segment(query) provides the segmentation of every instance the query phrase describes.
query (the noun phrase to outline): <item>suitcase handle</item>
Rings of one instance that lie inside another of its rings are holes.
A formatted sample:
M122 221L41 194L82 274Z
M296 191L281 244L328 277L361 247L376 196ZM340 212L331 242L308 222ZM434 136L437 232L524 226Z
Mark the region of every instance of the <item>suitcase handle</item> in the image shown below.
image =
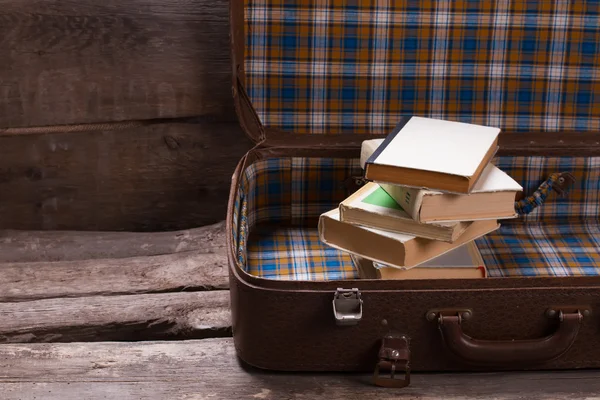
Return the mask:
M565 353L573 344L577 336L584 316L578 311L570 313L566 313L558 312L559 325L555 332L545 337L538 339L495 341L474 339L465 334L461 327L461 314L451 316L439 314L438 325L442 338L446 345L455 355L472 364L505 365L518 366L522 364L539 363L546 362L557 358Z

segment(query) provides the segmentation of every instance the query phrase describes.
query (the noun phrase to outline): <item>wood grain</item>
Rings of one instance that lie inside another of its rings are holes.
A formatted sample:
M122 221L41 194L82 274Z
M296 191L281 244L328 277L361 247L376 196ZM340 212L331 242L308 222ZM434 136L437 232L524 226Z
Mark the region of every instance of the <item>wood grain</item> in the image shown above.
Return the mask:
M52 299L13 303L0 303L0 343L31 342L67 342L112 340L116 341L214 337L230 335L229 291L208 291L206 292L153 294L117 296L102 296L67 299Z
M0 136L0 229L39 230L163 231L186 229L222 221L225 217L232 173L238 161L252 145L242 132L237 123L162 123L132 129L89 132L71 132L46 135Z
M103 232L81 231L22 231L10 230L0 231L0 263L26 263L68 261L104 259L113 259L148 256L169 255L176 253L192 251L209 253L222 251L225 247L225 221L214 224L186 230L163 232ZM3 265L0 270L2 274Z
M224 0L104 0L0 0L0 104L0 127L37 126L205 115L217 120L232 121L235 117L231 93L228 24L228 1Z
M134 257L130 258L28 263L0 263L0 301L20 301L50 298L124 294L224 289L229 287L226 256L224 250L217 253L204 253L196 251L185 252L168 255Z
M261 371L238 363L231 338L171 342L36 344L0 345L0 397L7 400L42 398L46 399L79 400L84 392L86 399L104 399L108 398L149 400L164 399L324 399L331 400L376 398L381 399L459 400L472 399L500 400L517 399L569 399L596 398L600 390L600 371L594 371L455 374L413 374L410 387L402 389L388 389L375 387L370 384L371 373L357 374L295 374Z

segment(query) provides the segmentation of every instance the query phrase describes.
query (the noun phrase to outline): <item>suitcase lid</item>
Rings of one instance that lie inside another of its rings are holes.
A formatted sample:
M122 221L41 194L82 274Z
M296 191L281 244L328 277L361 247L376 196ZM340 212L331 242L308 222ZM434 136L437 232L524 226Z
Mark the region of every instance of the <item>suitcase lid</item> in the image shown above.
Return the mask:
M595 1L564 2L560 0L519 2L477 0L447 1L232 0L230 8L233 73L233 94L240 123L248 136L256 142L277 137L289 139L301 135L346 135L363 140L367 135L386 136L402 116L417 115L499 127L516 147L539 150L543 154L554 155L566 152L581 155L600 154L600 4Z

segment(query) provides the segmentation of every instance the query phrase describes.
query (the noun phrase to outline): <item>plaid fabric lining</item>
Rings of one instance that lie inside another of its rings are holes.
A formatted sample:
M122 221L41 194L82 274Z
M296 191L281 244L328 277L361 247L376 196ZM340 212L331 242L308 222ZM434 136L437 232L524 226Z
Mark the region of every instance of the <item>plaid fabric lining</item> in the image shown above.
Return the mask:
M245 67L248 93L263 123L268 126L301 133L385 133L391 130L401 115L417 115L489 125L515 131L596 131L600 130L600 29L600 2L593 0L570 1L556 0L506 1L471 0L465 1L438 0L434 1L342 0L321 1L247 0L245 17L246 39Z
M558 196L556 192L551 192L542 206L538 207L523 217L515 220L508 220L501 222L505 225L509 224L527 222L562 223L582 223L590 220L598 222L600 215L600 157L497 157L492 162L499 168L504 171L523 186L525 195L531 195L544 180L556 172L570 172L574 177L576 181L564 197Z
M248 222L250 227L262 222L288 222L294 224L303 224L306 219L318 216L325 211L337 206L340 198L345 198L350 194L343 184L349 176L361 174L359 160L334 159L296 158L270 159L257 162L250 166L245 173L247 182Z
M554 224L532 223L516 226L503 226L498 230L481 238L477 239L476 243L487 266L489 277L537 276L541 277L556 276L593 276L600 275L600 226L596 220L587 224Z
M233 237L237 238L236 245L239 265L248 272L273 277L273 271L279 271L278 279L303 279L311 276L316 279L339 279L352 273L352 269L345 261L347 257L322 245L316 237L302 236L302 229L276 231L273 237L259 238L257 243L254 234L261 224L275 224L305 226L308 219L316 219L320 214L337 206L340 200L351 194L343 184L347 177L362 173L359 160L301 158L263 159L254 163L244 171L233 211L235 219ZM302 244L295 250L296 243ZM306 250L306 255L302 255L302 250Z
M540 277L595 276L600 275L600 226L596 222L588 224L551 224L533 223L520 226L503 226L498 230L475 241L485 262L489 278L508 277ZM348 254L325 245L319 241L317 229L311 228L274 228L262 227L249 242L247 273L269 279L292 280L319 280L358 279L358 274Z
M327 280L358 279L358 274L348 253L342 252L325 245L319 240L318 231L313 228L294 228L258 227L252 234L248 249L248 261L247 272L253 275L260 276L267 279L290 280Z
M308 158L263 159L248 167L243 175L234 211L234 236L237 240L239 265L249 273L269 279L294 280L316 280L357 279L356 274L349 255L325 245L319 241L316 225L306 226L305 221L337 206L339 202L350 194L343 184L347 177L361 173L358 160ZM539 276L600 275L600 239L598 193L600 189L600 158L514 157L494 158L493 163L515 178L524 188L526 193L531 193L551 174L557 171L569 171L578 181L565 198L561 198L551 192L544 204L525 216L512 220L504 220L500 229L477 240L491 277L516 276Z

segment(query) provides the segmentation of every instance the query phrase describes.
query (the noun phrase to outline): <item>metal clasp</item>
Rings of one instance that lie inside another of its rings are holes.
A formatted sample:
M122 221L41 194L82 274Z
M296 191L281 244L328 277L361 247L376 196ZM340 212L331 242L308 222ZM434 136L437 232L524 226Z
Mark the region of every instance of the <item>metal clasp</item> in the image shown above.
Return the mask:
M357 324L362 319L362 307L363 301L360 292L357 288L348 289L338 288L335 293L333 301L333 311L337 326L338 325L342 325L344 326Z

